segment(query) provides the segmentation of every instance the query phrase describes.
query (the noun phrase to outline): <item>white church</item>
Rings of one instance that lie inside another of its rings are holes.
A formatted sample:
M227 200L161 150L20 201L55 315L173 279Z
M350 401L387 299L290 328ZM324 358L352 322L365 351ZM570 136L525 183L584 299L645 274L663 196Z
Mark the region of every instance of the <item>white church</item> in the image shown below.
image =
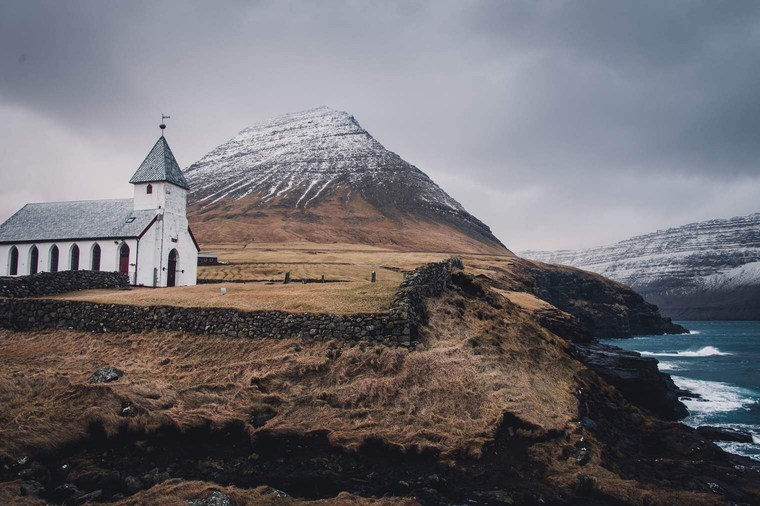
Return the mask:
M189 228L186 214L187 182L163 134L129 181L134 187L134 197L129 199L39 203L27 204L0 226L0 276L18 276L67 270L117 271L127 274L131 285L158 287L195 285L197 277L197 260L199 248Z

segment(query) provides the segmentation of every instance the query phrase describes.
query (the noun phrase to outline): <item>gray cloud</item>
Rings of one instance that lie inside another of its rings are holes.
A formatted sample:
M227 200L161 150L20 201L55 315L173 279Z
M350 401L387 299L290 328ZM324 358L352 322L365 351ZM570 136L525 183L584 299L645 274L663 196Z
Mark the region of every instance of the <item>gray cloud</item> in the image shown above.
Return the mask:
M590 246L689 221L759 211L760 68L756 56L760 47L760 3L739 1L721 2L291 2L81 1L61 2L7 1L0 4L0 147L4 156L0 171L0 220L28 201L127 195L126 181L157 135L156 123L162 111L173 115L167 136L184 167L246 126L271 116L324 104L352 112L379 141L425 171L515 249Z

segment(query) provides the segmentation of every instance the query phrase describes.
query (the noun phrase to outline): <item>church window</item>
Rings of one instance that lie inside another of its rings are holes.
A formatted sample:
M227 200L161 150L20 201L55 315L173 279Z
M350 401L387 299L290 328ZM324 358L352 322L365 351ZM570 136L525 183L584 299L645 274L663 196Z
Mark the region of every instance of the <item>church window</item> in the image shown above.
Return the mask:
M146 188L146 193L148 194L152 194L153 190L152 185L150 184L148 184Z
M14 246L12 246L10 251L9 266L9 275L18 275L18 256L19 258L18 249Z
M53 245L50 250L50 259L49 272L58 272L59 262L59 250L57 245Z
M73 272L79 270L79 253L80 255L79 247L75 244L71 247L70 262L70 268Z
M38 268L39 259L39 252L37 247L33 245L30 251L29 273L32 274L37 274L39 267Z
M91 265L91 270L96 271L100 271L101 252L101 248L97 243L92 246Z

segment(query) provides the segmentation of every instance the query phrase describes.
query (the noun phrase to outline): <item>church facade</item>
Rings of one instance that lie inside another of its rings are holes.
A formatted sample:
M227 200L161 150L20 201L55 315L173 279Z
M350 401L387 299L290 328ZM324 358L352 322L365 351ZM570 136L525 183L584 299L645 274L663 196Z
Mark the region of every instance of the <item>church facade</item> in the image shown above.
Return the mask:
M196 285L198 246L189 228L186 213L188 184L163 134L129 181L133 185L134 197L130 199L42 203L27 204L0 226L0 276L19 276L45 272L72 270L118 271L126 274L133 285L155 287Z

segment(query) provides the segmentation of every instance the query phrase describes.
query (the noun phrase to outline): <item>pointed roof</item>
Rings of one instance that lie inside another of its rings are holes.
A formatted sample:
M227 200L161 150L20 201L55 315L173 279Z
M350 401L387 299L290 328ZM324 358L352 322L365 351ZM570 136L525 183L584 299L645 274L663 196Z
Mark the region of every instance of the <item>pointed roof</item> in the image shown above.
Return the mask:
M134 184L138 183L159 182L164 181L169 182L189 191L189 186L168 144L163 136L161 136L151 150L129 182Z

